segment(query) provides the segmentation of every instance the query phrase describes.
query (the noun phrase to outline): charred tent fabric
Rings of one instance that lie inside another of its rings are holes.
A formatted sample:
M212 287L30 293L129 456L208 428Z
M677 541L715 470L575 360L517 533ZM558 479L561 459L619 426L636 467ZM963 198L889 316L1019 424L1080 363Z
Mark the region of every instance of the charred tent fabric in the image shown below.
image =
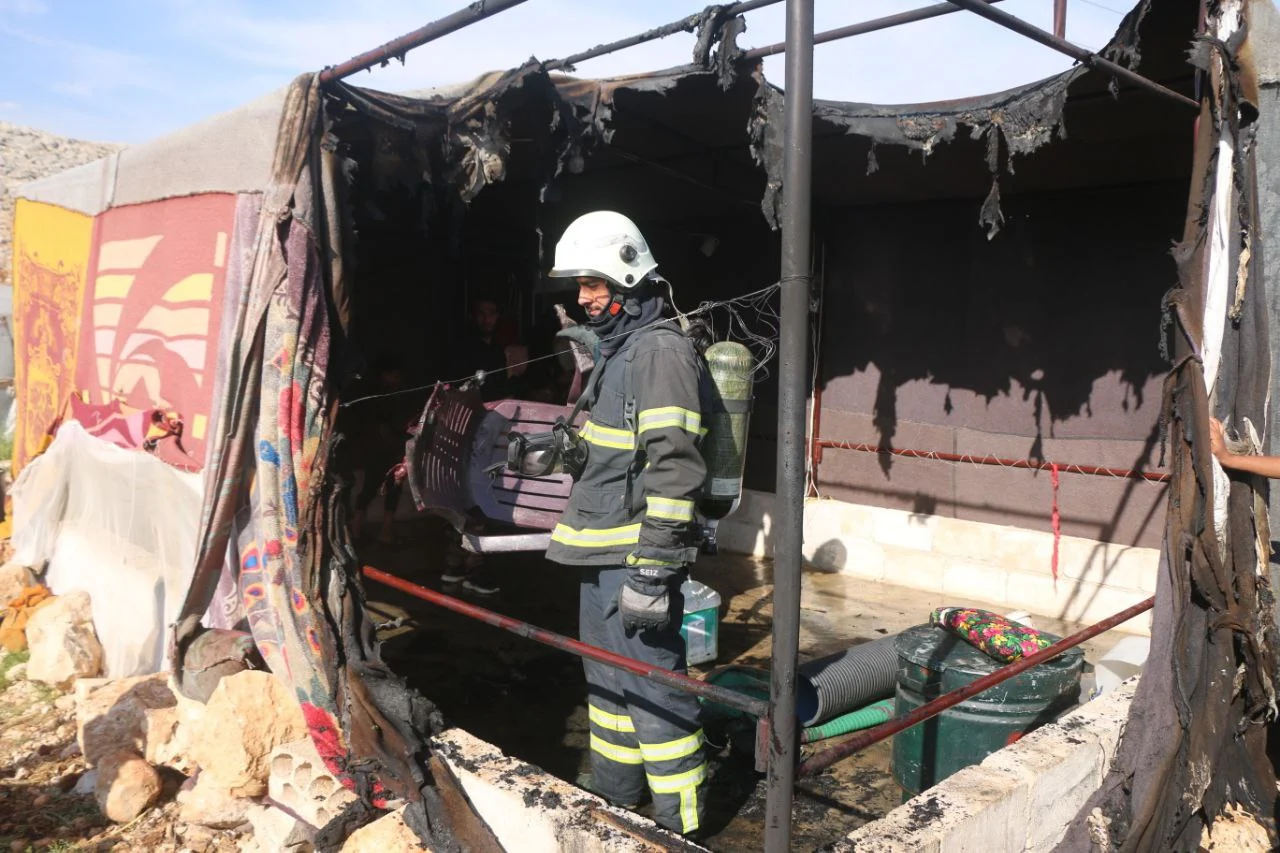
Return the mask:
M266 189L227 353L227 392L221 400L219 443L213 447L195 576L174 636L174 675L183 691L198 696L213 687L203 678L224 631L200 631L199 620L211 601L230 554L254 645L271 670L293 687L312 736L329 769L360 792L363 801L333 820L317 843L331 847L362 822L369 805L408 799L407 819L424 838L448 841L448 821L439 815L438 799L427 783L423 740L431 732L433 708L421 697L408 691L379 661L357 583L333 531L345 519L328 504L325 471L334 399L327 375L345 322L340 162L324 143L323 103L316 74L294 81L285 100L270 181Z
M326 827L321 844L339 840L375 806L406 799L408 820L421 837L445 849L453 845L450 815L431 777L428 743L441 721L432 704L391 673L380 657L346 525L346 484L330 464L338 440L335 423L353 335L355 217L349 195L356 182L345 135L358 129L377 163L376 179L421 191L423 234L446 243L518 167L544 203L590 158L600 164L598 194L632 185L637 206L651 211L671 202L620 171L639 164L668 180L694 185L757 230L737 235L745 244L776 224L782 173L782 94L762 77L703 51L698 65L607 81L553 77L536 61L450 91L399 97L339 84L322 89L315 74L296 79L284 100L271 171L253 227L240 223L240 293L222 328L221 367L195 576L174 637L174 672L184 692L202 696L251 639L229 630L244 617L264 663L294 689L325 764L360 793L364 802ZM1193 195L1180 262L1183 286L1170 296L1174 369L1169 382L1168 427L1175 484L1172 490L1152 666L1138 703L1121 759L1128 774L1111 779L1097 803L1112 821L1112 837L1137 850L1188 841L1228 798L1261 808L1272 799L1275 783L1261 758L1262 722L1274 713L1271 643L1256 578L1266 567L1265 511L1254 509L1263 485L1235 481L1223 511L1231 526L1231 552L1219 552L1212 522L1215 490L1206 436L1205 407L1261 427L1265 416L1267 361L1253 208L1250 112L1235 123L1236 105L1254 103L1237 39L1203 43L1198 55L1215 83L1215 101L1201 118ZM964 206L990 239L1002 237L1001 187L1031 192L1178 180L1187 169L1172 143L1136 164L1100 156L1074 185L1056 173L1069 157L1057 150L1076 99L1094 127L1115 120L1115 102L1106 78L1080 68L997 96L912 108L819 102L815 111L817 204L829 206L943 199ZM1194 2L1147 3L1128 14L1105 55L1136 67L1143 25L1163 34L1159 73L1165 80L1185 72L1180 40L1194 25ZM1202 377L1208 257L1231 274L1230 315L1213 392ZM700 135L674 135L644 151L620 128L625 110L646 119L699 120ZM759 286L772 247L756 245L725 284ZM691 168L695 144L735 179L713 187ZM1174 106L1140 104L1127 126L1153 118L1159 133L1174 127ZM535 205L526 230L539 233L535 254L558 223ZM211 602L226 598L237 611L208 631L200 623ZM1215 224L1228 239L1229 258L1210 253ZM1243 683L1213 682L1212 672L1241 668ZM1152 137L1117 133L1104 139L1114 148ZM1216 182L1219 150L1226 150L1231 181ZM944 167L926 178L916 166L927 157ZM755 474L757 486L772 481L768 468ZM1074 840L1087 842L1086 814ZM1171 728L1188 734L1170 744Z
M1060 850L1196 850L1204 829L1231 803L1245 807L1275 834L1276 779L1267 751L1267 732L1276 719L1274 602L1269 579L1270 544L1265 479L1254 477L1228 479L1209 453L1208 416L1236 425L1257 450L1267 414L1270 361L1258 223L1255 145L1258 94L1248 39L1248 2L1212 3L1207 34L1198 39L1191 56L1205 87L1184 240L1176 249L1180 283L1167 296L1166 339L1173 365L1166 384L1166 428L1172 479L1148 666L1139 684L1121 745L1108 778L1071 828Z

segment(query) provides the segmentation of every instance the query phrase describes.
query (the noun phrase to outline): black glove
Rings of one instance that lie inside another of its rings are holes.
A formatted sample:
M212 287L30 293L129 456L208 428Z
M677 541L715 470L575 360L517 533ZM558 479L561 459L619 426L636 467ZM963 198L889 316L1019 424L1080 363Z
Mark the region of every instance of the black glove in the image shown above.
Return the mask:
M677 573L676 568L657 566L634 567L620 590L618 597L618 608L627 637L639 631L666 629L671 624L669 587Z

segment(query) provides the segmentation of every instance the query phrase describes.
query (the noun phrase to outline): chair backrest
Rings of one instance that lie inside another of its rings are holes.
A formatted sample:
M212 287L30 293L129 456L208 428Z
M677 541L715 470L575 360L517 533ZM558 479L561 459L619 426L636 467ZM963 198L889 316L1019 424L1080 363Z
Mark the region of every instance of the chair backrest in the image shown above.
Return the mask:
M572 407L516 400L502 400L489 404L474 438L470 471L470 492L477 508L485 518L523 528L545 530L553 529L568 501L572 480L565 474L531 477L500 469L489 475L486 470L506 460L508 436L511 432L536 433L549 431L559 417L568 417Z
M566 506L572 482L568 476L529 477L500 469L491 474L487 470L505 460L510 432L536 433L549 431L558 417L567 417L572 410L569 406L513 400L482 403L478 391L439 388L433 393L406 448L409 484L417 509L445 515L461 527L464 516L474 509L487 520L526 529L551 530Z

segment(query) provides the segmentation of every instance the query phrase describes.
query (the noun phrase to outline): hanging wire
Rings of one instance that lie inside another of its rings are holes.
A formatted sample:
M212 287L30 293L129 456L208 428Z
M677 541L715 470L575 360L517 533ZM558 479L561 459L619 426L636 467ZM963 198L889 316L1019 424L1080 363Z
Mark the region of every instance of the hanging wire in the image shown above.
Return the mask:
M716 311L724 311L728 317L728 339L742 341L752 352L756 362L753 374L757 381L768 376L766 365L775 355L780 327L780 318L771 301L782 285L779 281L757 290L723 301L705 301L689 312L679 313L673 318L662 318L651 323L600 339L601 343L640 331L648 326L673 320L679 322ZM437 380L409 388L358 397L340 404L341 409L363 402L414 393L433 388L443 384L454 385L473 379L483 380L488 373L477 371L455 379ZM499 373L560 357L556 352L512 364L491 373ZM764 327L764 334L755 332L742 316L743 312L755 314L755 322Z

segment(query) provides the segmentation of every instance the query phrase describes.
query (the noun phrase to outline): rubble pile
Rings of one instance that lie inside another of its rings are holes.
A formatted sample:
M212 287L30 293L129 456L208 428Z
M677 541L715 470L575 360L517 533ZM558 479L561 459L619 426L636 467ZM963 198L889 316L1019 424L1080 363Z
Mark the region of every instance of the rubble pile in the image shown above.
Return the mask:
M19 185L96 160L122 148L114 144L82 141L61 137L31 128L0 122L0 284L7 284L11 268L10 257L15 191ZM0 597L0 605L9 600Z
M25 824L0 819L0 850L44 849L80 833L76 849L135 849L139 843L166 844L177 850L226 853L307 853L315 848L316 833L358 799L329 773L311 740L300 707L279 679L267 672L248 670L223 677L204 704L184 697L172 685L167 673L116 679L101 678L102 650L94 634L88 594L72 592L44 598L26 616L24 652L0 652L0 775L10 786L0 788L0 813L25 806L33 813ZM395 811L355 832L340 848L345 851L418 849L416 839ZM35 779L25 767L56 752L66 764ZM22 724L43 722L45 728L33 754L24 751ZM31 593L32 576L3 567L0 577L17 576L18 600ZM38 819L42 811L77 811L76 822ZM156 829L145 843L121 833L139 826ZM7 719L5 700L16 698L26 705ZM8 608L5 621L18 610Z

